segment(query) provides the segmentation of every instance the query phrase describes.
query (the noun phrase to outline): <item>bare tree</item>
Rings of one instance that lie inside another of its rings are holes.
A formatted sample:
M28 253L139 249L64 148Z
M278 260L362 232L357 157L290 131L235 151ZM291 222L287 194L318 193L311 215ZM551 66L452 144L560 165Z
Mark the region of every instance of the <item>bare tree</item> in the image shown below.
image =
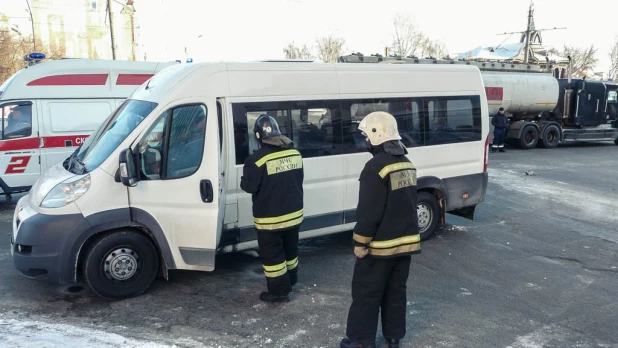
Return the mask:
M24 60L24 56L32 52L33 48L33 44L32 40L24 37L13 34L7 29L0 29L0 47L3 47L0 51L0 84L4 82L16 72L27 66L27 64ZM54 43L45 46L40 40L36 40L36 46L39 52L43 52L46 56L46 60L53 60L65 57L66 51L64 47L60 47Z
M548 51L552 54L555 54L562 57L566 57L570 56L572 60L572 75L576 78L582 78L591 74L593 69L595 68L598 62L598 58L596 58L597 49L593 45L583 48L574 47L565 45L562 51L554 49Z
M405 57L418 54L419 53L423 53L423 43L428 40L425 35L410 16L399 14L393 19L394 29L394 33L392 37L393 42L391 49L395 55Z
M319 38L316 40L317 46L317 57L324 62L329 63L333 63L337 61L343 50L345 43L345 39L331 35Z
M615 81L618 76L618 36L617 36L614 41L612 48L609 55L610 57L610 69L608 73L608 78Z
M0 45L2 48L0 51L0 84L7 80L11 76L18 71L26 66L26 65L23 59L24 55L31 49L32 45L28 41L21 37L18 37L11 33L11 31L7 29L0 29Z
M448 50L445 44L438 40L432 40L428 37L425 37L420 43L418 50L417 50L420 54L420 58L427 58L429 57L439 59L443 59L448 57Z
M297 46L293 42L288 44L288 45L282 49L285 54L286 59L313 59L314 57L310 49L305 45L301 47Z

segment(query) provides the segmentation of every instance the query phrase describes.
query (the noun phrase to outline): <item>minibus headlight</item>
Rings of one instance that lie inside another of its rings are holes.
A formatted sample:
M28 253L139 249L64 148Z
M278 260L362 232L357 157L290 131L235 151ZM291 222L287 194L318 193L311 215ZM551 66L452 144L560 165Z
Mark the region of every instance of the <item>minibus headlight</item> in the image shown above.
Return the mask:
M53 188L46 196L40 205L43 208L56 208L65 206L75 201L88 191L91 182L90 175L87 175L75 181L66 183L62 183Z

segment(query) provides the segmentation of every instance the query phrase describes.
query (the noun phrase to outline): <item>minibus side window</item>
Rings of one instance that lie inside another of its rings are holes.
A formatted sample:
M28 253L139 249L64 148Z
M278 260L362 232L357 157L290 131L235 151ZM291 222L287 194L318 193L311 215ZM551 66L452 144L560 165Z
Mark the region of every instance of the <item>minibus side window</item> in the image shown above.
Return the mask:
M139 146L141 175L143 180L169 179L177 179L187 177L194 174L198 169L202 161L205 140L206 118L206 107L202 105L188 105L174 108L162 115L143 139Z
M204 150L206 123L206 107L202 105L191 105L189 106L184 106L173 109L171 115L171 123L169 135L169 146L166 158L166 179L174 179L187 177L195 173L201 164Z
M348 117L343 118L343 140L348 153L361 152L365 152L366 148L365 139L358 130L358 127L363 118L372 112L382 111L391 113L395 118L398 124L399 133L402 138L401 142L408 148L420 146L424 146L424 125L420 98L398 98L394 99L378 99L342 100L342 110L348 111Z
M140 168L141 180L154 180L161 179L162 159L164 139L168 113L166 111L152 127L148 134L143 139L139 146L140 158Z
M337 126L340 120L340 104L339 100L316 100L314 101L300 101L294 102L291 106L291 135L287 135L294 141L294 146L301 154L305 158L319 157L339 154L342 152L341 147L341 128Z
M28 137L32 135L32 107L31 103L20 103L16 104L2 105L2 139L10 139Z
M475 141L481 140L481 123L480 100L477 96L471 97L446 97L424 98L424 105L427 117L426 138L426 145L435 145Z
M339 100L304 100L300 101L263 102L251 103L234 103L232 107L234 123L234 131L236 154L236 164L243 164L247 157L260 147L253 132L253 128L256 120L262 114L270 115L277 120L281 133L293 141L293 146L306 158L334 155L342 153L342 146L341 113Z

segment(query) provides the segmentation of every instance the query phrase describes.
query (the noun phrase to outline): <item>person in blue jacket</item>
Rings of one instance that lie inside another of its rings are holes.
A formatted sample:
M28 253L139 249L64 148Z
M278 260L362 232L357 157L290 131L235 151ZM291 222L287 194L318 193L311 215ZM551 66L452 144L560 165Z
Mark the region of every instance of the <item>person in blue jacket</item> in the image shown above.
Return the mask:
M492 147L492 152L496 152L497 149L500 152L505 152L504 146L504 142L505 138L506 128L509 122L503 107L500 107L498 112L492 119L492 124L494 127L494 135Z

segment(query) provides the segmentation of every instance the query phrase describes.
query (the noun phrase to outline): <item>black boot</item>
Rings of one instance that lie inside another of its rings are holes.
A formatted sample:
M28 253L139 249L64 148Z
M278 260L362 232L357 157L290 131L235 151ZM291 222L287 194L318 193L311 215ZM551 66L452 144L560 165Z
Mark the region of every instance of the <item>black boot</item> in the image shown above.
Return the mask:
M386 341L386 348L399 348L399 340L395 339L385 339Z
M289 274L291 285L292 286L293 286L297 283L298 279L298 274L295 272L288 272Z
M340 348L376 348L376 347L375 343L372 343L364 344L350 340L349 338L344 338L341 342L340 344Z
M273 303L280 302L289 302L289 298L287 294L285 295L275 295L268 292L262 292L260 295L260 300L267 302Z

